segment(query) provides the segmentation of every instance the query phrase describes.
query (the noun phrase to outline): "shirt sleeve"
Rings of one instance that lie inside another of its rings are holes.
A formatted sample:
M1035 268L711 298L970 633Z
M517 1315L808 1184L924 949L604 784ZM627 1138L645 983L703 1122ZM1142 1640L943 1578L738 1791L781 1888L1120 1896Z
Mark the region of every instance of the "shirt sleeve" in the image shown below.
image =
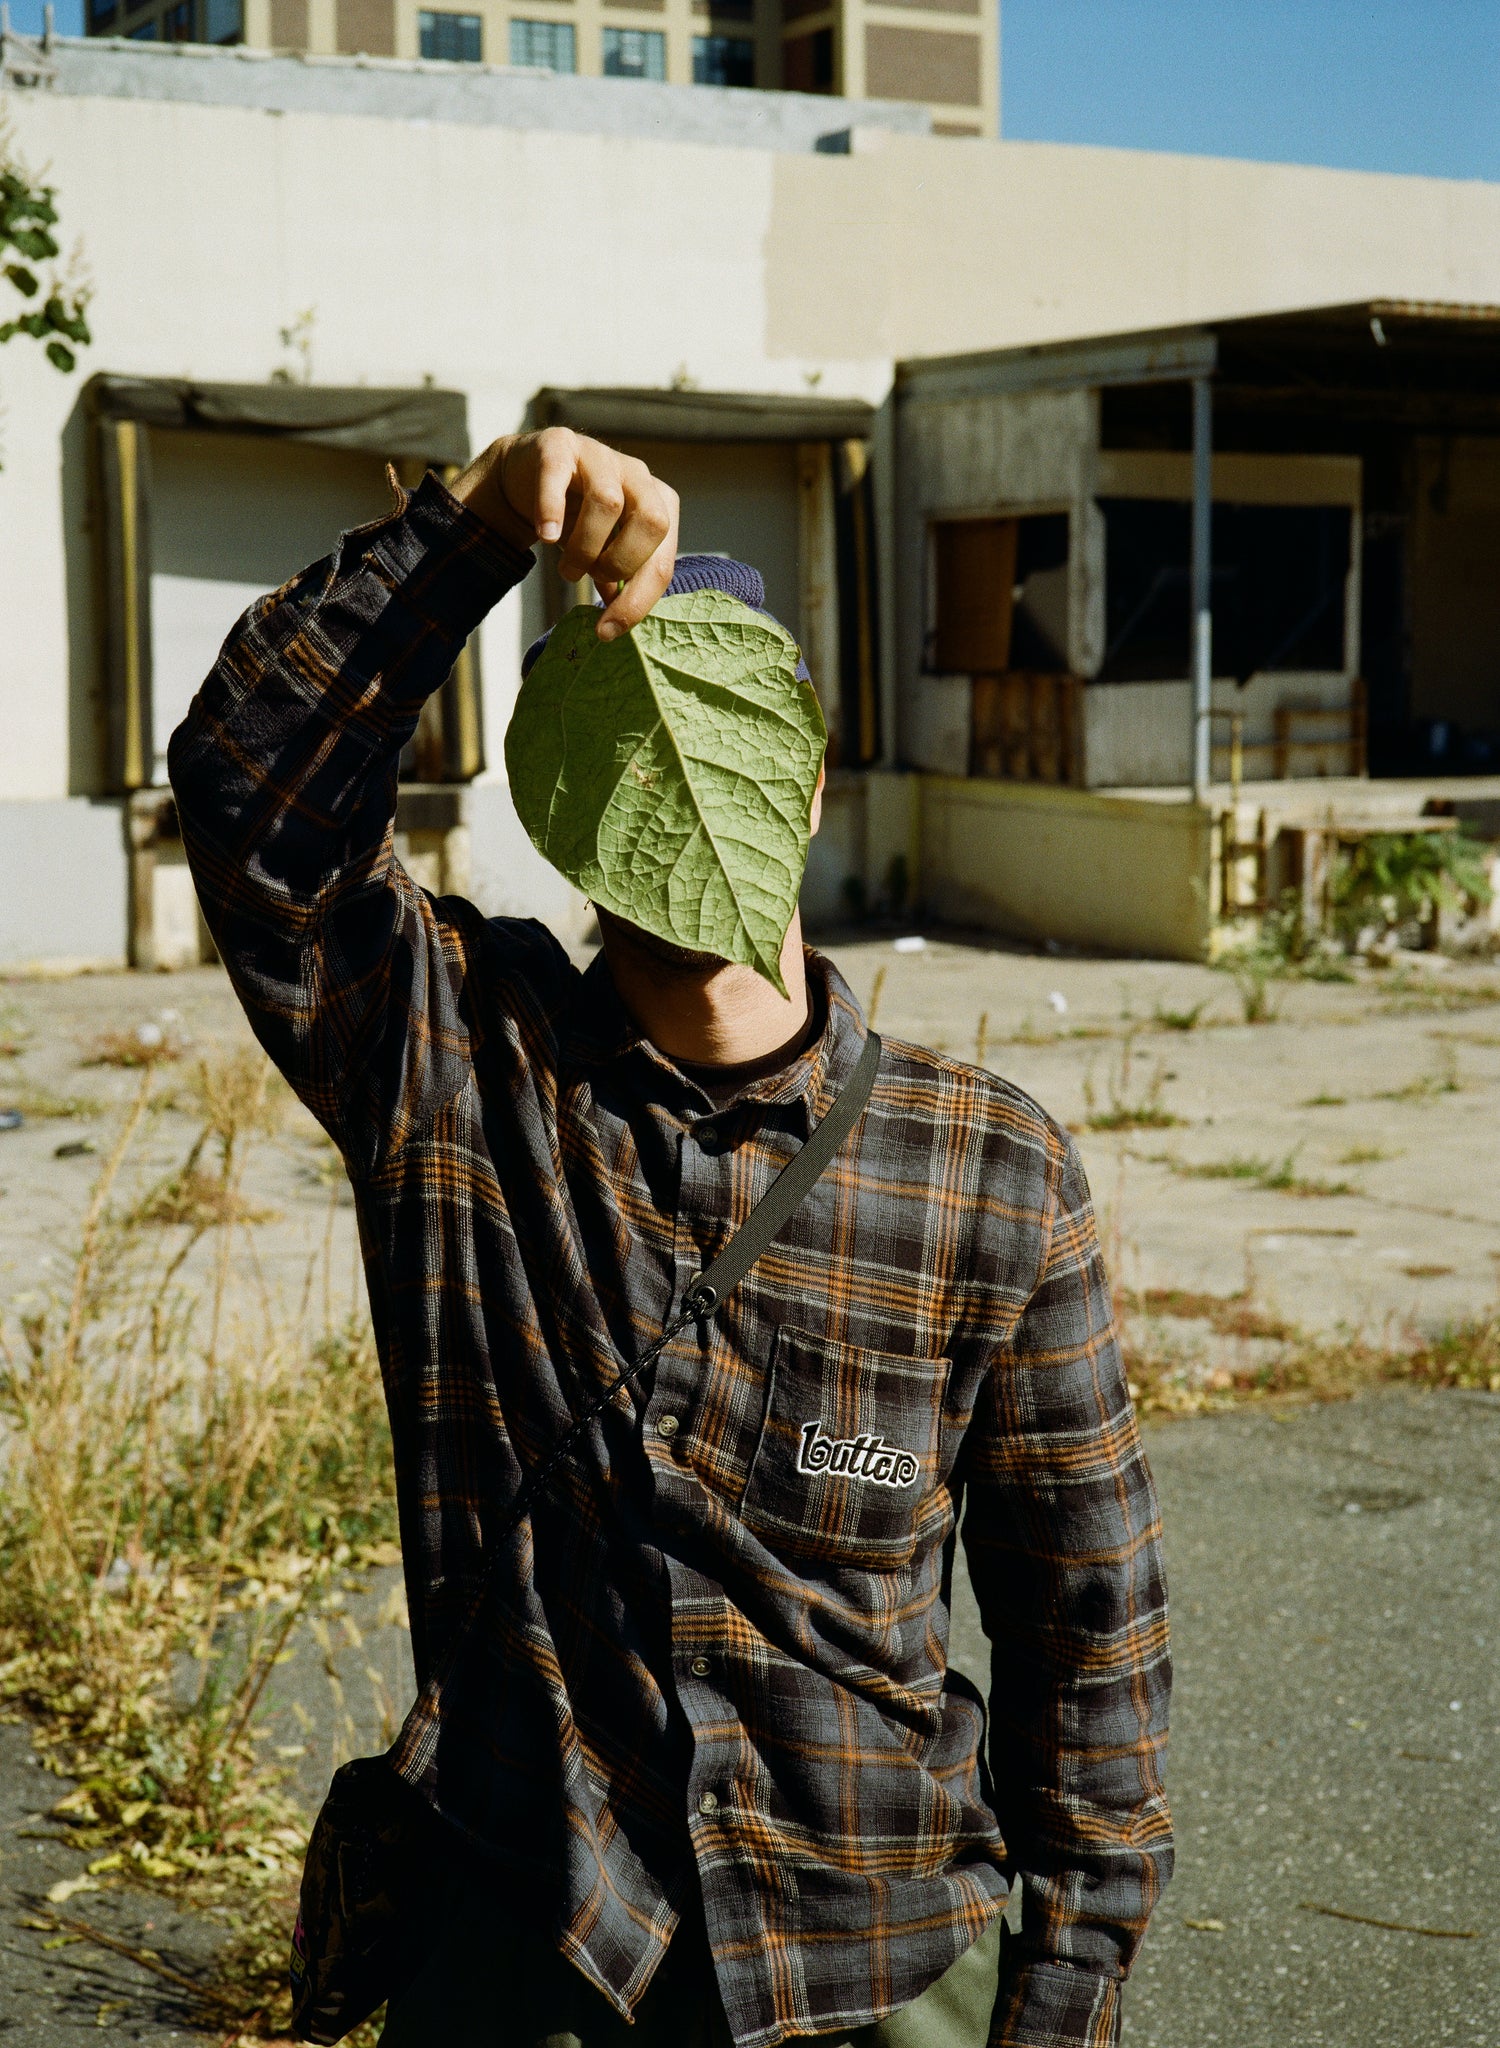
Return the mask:
M426 699L445 679L469 633L532 564L429 476L387 517L343 536L335 552L253 606L237 623L169 746L169 769L186 851L208 926L258 1037L280 1069L354 1164L397 1146L414 1125L463 1084L468 1049L446 973L439 913L394 857L393 836L399 758Z
M1038 1284L992 1367L969 1447L964 1541L974 1588L991 1650L990 1749L995 1805L1010 1864L1022 1882L1022 1934L1009 1945L991 2033L992 2048L1109 2048L1119 2039L1121 1987L1172 1864L1172 1834L1162 1781L1170 1681L1166 1594L1157 1505L1127 1388L1089 1192L1075 1146L1063 1139L1057 1147L1050 1225Z

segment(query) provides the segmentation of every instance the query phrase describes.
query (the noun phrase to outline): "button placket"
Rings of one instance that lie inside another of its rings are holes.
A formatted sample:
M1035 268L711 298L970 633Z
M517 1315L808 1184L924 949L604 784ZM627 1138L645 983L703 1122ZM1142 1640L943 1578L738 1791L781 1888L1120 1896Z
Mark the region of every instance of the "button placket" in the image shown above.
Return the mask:
M705 1594L718 1593L675 1557L668 1560L670 1626L677 1670L683 1674L679 1700L693 1733L697 1754L693 1776L701 1789L687 1791L690 1815L719 1829L732 1822L734 1812L723 1774L733 1769L733 1751L725 1749L719 1722L723 1710L712 1694L698 1690L714 1673L717 1661L703 1653ZM722 1120L703 1119L680 1140L679 1203L674 1234L678 1303L705 1263L705 1250L695 1240L691 1224L711 1220L720 1224L729 1215L730 1154L717 1143L723 1134ZM689 1431L705 1356L701 1327L690 1326L660 1362L650 1425L662 1447L671 1446L678 1455L670 1463L657 1459L658 1473L678 1469ZM715 1723L715 1734L705 1740L703 1723Z

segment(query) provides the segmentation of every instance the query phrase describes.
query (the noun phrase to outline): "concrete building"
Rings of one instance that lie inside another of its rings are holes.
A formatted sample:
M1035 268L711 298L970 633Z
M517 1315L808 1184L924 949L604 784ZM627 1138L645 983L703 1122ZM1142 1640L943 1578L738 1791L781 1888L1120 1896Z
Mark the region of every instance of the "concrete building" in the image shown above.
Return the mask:
M1158 831L1199 845L1177 895L1144 876L1154 924L1120 918L1129 891L1107 847L1093 871L1098 941L1201 952L1210 940L1190 879L1211 870L1212 806L971 773L952 686L923 645L932 527L946 520L1076 517L1088 546L1105 456L1152 454L1110 445L1102 376L1075 362L1063 384L1034 357L1013 403L942 395L944 377L1014 375L943 360L1179 328L1228 346L1234 324L1304 306L1360 306L1400 303L1500 303L1500 191L1493 187L933 136L927 105L149 43L59 42L47 51L12 38L3 52L4 111L26 160L51 167L65 243L78 239L93 282L93 345L70 380L22 346L0 352L6 427L0 481L0 855L14 884L0 896L0 963L184 959L202 944L161 775L165 740L239 608L385 503L384 464L445 466L523 420L564 419L643 451L683 493L685 544L750 554L766 568L773 603L804 644L834 732L835 768L806 892L815 919L888 890L895 870L939 908L961 909L940 859L944 804L994 872L1020 859L998 807L1033 807L1023 846L1069 845L1071 808L1152 805ZM402 845L422 879L580 931L583 909L519 832L499 764L521 647L569 597L546 567L488 620L418 736L402 793ZM1063 628L1066 672L1090 681L1099 598L1039 584L1025 608ZM1066 911L1045 895L1046 863L1015 867L1025 903L973 890L964 913L1037 930ZM1477 415L1457 428L1447 472L1453 505L1467 504L1486 427ZM1349 447L1306 448L1343 481L1332 505L1355 514ZM1161 446L1160 503L1180 505L1182 445ZM1015 481L1025 464L1068 472L1040 495ZM933 752L935 704L946 688L953 752ZM1322 675L1353 675L1348 643ZM1152 496L1137 476L1116 495Z
M86 0L89 36L244 47L261 50L540 69L552 73L926 103L934 114L934 132L961 136L999 133L999 0L453 0L428 8L416 0Z
M924 898L939 915L1047 936L1159 952L1204 953L1298 888L1316 917L1333 847L1373 830L1444 830L1466 817L1500 838L1500 584L1491 572L1500 531L1500 306L1372 302L908 363L896 373L897 748L913 777Z

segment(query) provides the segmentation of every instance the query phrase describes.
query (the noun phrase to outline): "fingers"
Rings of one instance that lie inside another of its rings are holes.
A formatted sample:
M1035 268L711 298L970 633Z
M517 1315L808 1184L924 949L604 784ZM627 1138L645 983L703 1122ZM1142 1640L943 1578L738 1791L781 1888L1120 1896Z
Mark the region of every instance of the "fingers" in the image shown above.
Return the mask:
M644 464L632 458L624 458L621 479L625 502L621 515L590 570L599 587L627 582L635 572L650 562L671 528L673 508L670 489L653 476Z
M653 476L644 463L592 442L583 441L570 495L570 512L558 569L565 579L575 581L589 573L605 595L616 591L606 616L634 625L666 585L675 562L678 507L675 493ZM624 586L631 586L647 571L638 588L651 594L643 599L633 589L621 612L614 611ZM657 588L657 572L664 568Z
M579 463L569 494L569 504L558 568L565 581L577 582L595 570L626 510L626 495L620 471L620 457L612 463Z
M568 429L548 429L536 441L536 481L532 516L539 539L545 542L560 540L567 519L569 493L579 462L579 438Z
M493 475L505 507L540 539L559 543L558 570L564 581L575 583L590 575L609 600L599 624L600 639L609 640L637 624L665 590L675 566L679 517L677 494L652 474L643 462L565 428L551 428L497 443L471 471ZM454 488L462 495L468 472Z
M627 581L617 587L603 614L597 632L601 641L612 640L639 623L663 594L672 576L676 560L680 512L677 494L657 479L652 480L665 503L667 532L647 561L630 574Z

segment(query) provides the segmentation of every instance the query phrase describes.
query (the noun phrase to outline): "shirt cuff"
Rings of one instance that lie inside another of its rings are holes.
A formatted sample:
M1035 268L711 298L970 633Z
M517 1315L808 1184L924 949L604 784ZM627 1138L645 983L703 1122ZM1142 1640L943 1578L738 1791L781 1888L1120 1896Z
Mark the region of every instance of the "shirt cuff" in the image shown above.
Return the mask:
M530 551L519 549L449 492L435 473L429 471L415 490L401 493L391 513L343 535L334 576L347 594L356 616L379 617L384 669L382 696L391 710L415 710L438 683L461 647L496 603L528 574L535 560ZM435 675L431 659L412 659L432 634L447 643L446 656ZM375 582L359 587L373 569Z
M1115 2048L1120 2038L1121 1979L1063 1963L1025 1961L1003 1974L990 2035L990 2048Z

